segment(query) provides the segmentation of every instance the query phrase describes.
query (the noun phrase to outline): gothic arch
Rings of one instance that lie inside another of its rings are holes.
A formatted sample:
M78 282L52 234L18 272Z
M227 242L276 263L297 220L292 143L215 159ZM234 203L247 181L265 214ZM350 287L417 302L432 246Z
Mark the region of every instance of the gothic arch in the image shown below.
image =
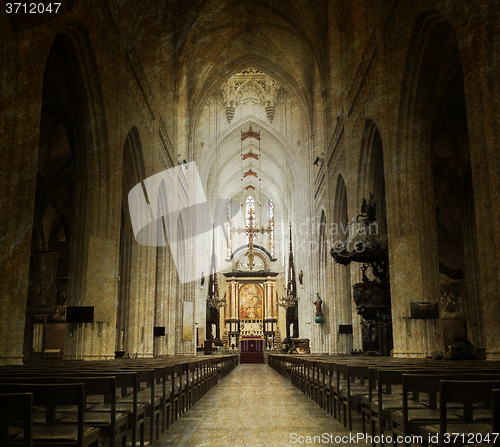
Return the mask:
M421 217L420 223L416 224L400 214L397 219L404 232L415 232L420 235L420 247L423 294L440 302L443 327L444 346L430 346L430 342L424 339L422 350L447 348L447 330L444 324L450 319L463 321L462 335L470 337L473 342L483 347L482 323L483 317L478 301L478 264L476 224L468 133L469 129L465 96L464 77L461 50L452 26L442 15L434 11L429 11L420 15L416 21L407 56L400 108L400 129L398 137L398 173L400 177L398 196L398 212L401 213L401 204L406 202L409 214L419 213ZM444 296L450 288L449 281L461 282L458 293L456 283L453 287L459 298L461 310L447 311L452 308L444 304Z
M50 249L58 252L58 277L67 279L63 289L70 305L81 304L94 305L95 293L88 285L87 277L90 269L94 268L89 258L90 237L107 235L107 231L112 222L110 214L109 153L107 146L107 135L100 84L94 57L86 29L79 24L71 23L64 27L55 37L48 54L43 77L43 82L38 159L39 173L37 192L34 232L38 234L44 225L51 237L46 238L34 237L37 247L33 247L35 252ZM69 358L78 355L73 340L66 338L65 353ZM94 346L104 355L103 349L107 342L102 339L113 335L107 332ZM38 219L42 227L36 223Z
M371 192L373 194L377 207L377 212L376 216L380 231L387 235L386 224L385 178L383 154L383 145L381 136L377 125L371 120L367 120L365 126L363 135L359 161L358 188L358 200L360 204L363 197L368 199Z
M292 95L297 100L306 124L308 134L312 134L312 106L303 95L295 80L285 71L271 61L256 54L246 54L229 62L218 70L211 78L209 78L201 88L198 96L192 108L193 112L190 132L193 133L198 127L200 118L204 105L208 99L223 81L242 70L251 66L268 74L280 82Z
M336 324L353 325L353 309L351 293L351 278L350 267L335 264L333 268L333 283L335 303L335 308ZM333 209L333 221L337 226L337 233L334 237L333 246L338 241L343 243L347 240L348 236L347 232L349 219L348 214L348 198L346 185L343 176L338 174ZM350 353L353 348L353 339L346 336L344 340L337 336L337 345L335 349L336 353ZM359 336L360 332L360 327L353 327L354 336ZM337 335L339 329L335 328L334 333Z
M327 258L328 252L328 248L327 227L327 223L326 214L323 208L320 214L320 220L319 233L318 260L321 271L324 267L325 269Z
M98 71L98 67L94 56L87 30L81 25L77 23L70 23L61 31L60 36L64 36L71 41L75 58L74 63L77 63L81 72L81 84L77 86L79 95L84 101L85 112L87 116L86 131L83 137L86 146L85 156L86 177L88 181L87 187L95 194L95 201L104 212L97 214L95 229L103 232L102 236L108 236L113 224L112 215L108 212L111 208L111 189L108 182L111 178L110 159L111 154L108 145L107 124L106 124L104 103Z
M304 31L300 28L299 24L294 21L287 15L282 13L278 8L274 7L268 3L258 0L253 0L254 2L280 17L280 19L288 23L291 27L288 27L271 22L272 21L258 24L253 24L253 26L270 27L281 29L300 39L305 46L309 48L314 55L316 61L320 67L322 59L316 47ZM235 23L231 25L211 26L219 18L224 14L242 3L249 2L246 0L240 0L232 3L217 13L211 15L211 20L206 22L197 33L191 33L182 44L181 51L183 47L188 46L196 45L196 41L201 39L208 34L216 32L229 27L234 28L244 28L241 23Z
M134 344L134 337L137 333L137 302L139 301L140 291L138 287L137 268L139 263L141 247L135 241L131 223L128 199L128 194L133 187L145 179L144 161L138 129L134 126L128 133L123 146L123 153L121 217L119 263L119 280L116 327L117 331L116 338L116 350L135 353L137 348Z
M275 129L267 123L252 116L248 116L240 120L232 123L220 136L218 146L222 146L228 137L239 128L243 126L257 126L270 134L284 154L289 150L286 144ZM209 156L200 168L200 173L206 181L211 175L215 176L216 169L215 162L217 156L216 151L216 145L215 141L210 150ZM272 160L273 165L278 165L279 163L286 164L285 170L290 170L293 174L289 179L286 185L289 189L293 189L295 185L295 179L300 169L294 163L290 164L289 159L299 156L296 151L284 160L277 158ZM264 190L262 191L280 205L283 203L286 192L283 188L284 185L278 185L272 184L274 189ZM224 169L229 161L225 160L218 166L219 170ZM262 178L269 180L271 179L265 175L265 172L261 172ZM229 195L233 196L238 190L228 191ZM239 177L239 168L234 172L234 176ZM212 190L208 190L208 197L212 196ZM267 186L270 182L262 182ZM212 189L216 187L214 183Z
M431 117L435 112L439 98L434 98L434 84L431 80L436 81L440 70L446 64L454 68L451 78L456 74L456 70L461 68L461 60L458 47L450 25L442 15L435 11L429 11L422 14L417 18L407 54L400 103L398 145L399 151L397 161L398 175L404 180L411 177L413 171L411 163L422 164L425 158L429 158L429 143L425 137L426 131L425 127L429 127ZM408 196L409 190L399 189L399 200L403 202L412 200ZM444 58L444 46L448 42L450 53L455 55L455 61ZM442 51L431 51L436 48Z
M330 282L329 255L330 241L328 237L327 222L326 214L324 209L322 209L320 215L320 220L318 232L317 258L318 272L319 292L322 299L325 304L323 311L323 315L328 318L329 309L331 306L333 299L330 288ZM330 325L328 324L322 327L322 334L329 334L331 331Z
M335 193L333 213L333 217L334 221L347 227L348 221L348 209L347 190L344 178L340 173L337 178ZM338 239L344 241L348 234L338 234ZM342 228L340 231L344 231Z

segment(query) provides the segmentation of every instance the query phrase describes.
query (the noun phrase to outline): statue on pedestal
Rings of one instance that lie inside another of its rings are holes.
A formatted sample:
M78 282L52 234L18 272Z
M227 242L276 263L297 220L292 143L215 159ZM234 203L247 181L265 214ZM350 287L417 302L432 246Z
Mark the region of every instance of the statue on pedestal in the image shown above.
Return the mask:
M319 294L320 293L317 293L317 297L315 301L314 302L316 308L316 312L315 316L322 316L322 302L323 302Z

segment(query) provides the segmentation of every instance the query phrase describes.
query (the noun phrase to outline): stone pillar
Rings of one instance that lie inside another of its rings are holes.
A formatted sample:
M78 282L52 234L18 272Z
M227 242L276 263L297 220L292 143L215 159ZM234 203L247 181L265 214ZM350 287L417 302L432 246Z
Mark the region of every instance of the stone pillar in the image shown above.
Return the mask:
M350 288L347 292L346 299L349 300L348 306L349 308L349 312L347 316L349 323L346 324L352 324L353 328L352 343L351 349L356 350L361 350L363 346L362 341L361 323L363 319L358 313L353 297L352 287L354 284L362 282L360 264L351 263L351 265L346 268L347 282L349 283L349 278L351 279Z
M182 66L178 79L178 84L176 88L177 110L177 143L176 147L177 151L177 160L180 164L184 160L188 161L189 155L189 113L188 100L189 96L188 87L188 76L186 67Z
M87 280L85 305L94 307L94 324L85 324L87 331L84 337L85 347L81 352L84 357L77 357L91 360L96 359L114 358L115 350L116 303L118 284L118 257L119 249L117 240L95 236L91 236L89 240L89 250L87 260Z
M10 74L2 78L3 85L0 91L0 103L7 107L0 108L0 133L2 137L2 161L0 165L1 184L0 203L0 229L2 240L0 247L0 341L0 364L9 364L22 363L27 294L37 170L39 130L44 66L48 50L42 48L43 38L35 39L23 33L19 41L13 37L5 15L0 21L0 49L3 61L3 71Z
M442 341L440 335L429 332L427 322L410 319L410 302L430 302L439 300L438 277L437 242L434 207L430 189L432 184L423 180L427 177L424 168L421 164L418 168L412 167L413 175L405 175L399 171L399 183L407 192L405 203L391 204L401 209L404 205L409 212L397 216L404 221L393 218L388 227L389 239L389 257L394 348L394 357L426 357L436 350L442 350ZM422 173L417 176L415 172Z
M237 283L234 281L232 281L232 311L231 318L238 319L239 315L238 302L238 292Z

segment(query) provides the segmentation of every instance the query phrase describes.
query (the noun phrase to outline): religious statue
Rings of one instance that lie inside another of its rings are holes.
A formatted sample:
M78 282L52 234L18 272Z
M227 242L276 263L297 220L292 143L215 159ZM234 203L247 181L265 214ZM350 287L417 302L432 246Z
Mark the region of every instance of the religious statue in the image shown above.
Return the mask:
M303 271L301 270L298 277L300 285L303 285Z
M316 312L315 316L322 316L322 300L320 297L319 293L317 293L317 298L314 303L316 307Z

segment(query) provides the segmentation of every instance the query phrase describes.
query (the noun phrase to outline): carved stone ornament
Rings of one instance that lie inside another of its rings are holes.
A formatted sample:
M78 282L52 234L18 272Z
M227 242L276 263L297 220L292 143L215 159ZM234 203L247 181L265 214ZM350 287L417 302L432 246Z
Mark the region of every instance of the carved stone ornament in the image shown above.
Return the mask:
M235 112L235 108L230 106L229 106L227 107L226 108L226 114L228 122L230 123L234 117Z
M274 117L274 108L280 86L277 82L268 75L258 70L252 68L248 68L228 79L221 87L223 99L226 106L226 117L230 123L234 116L236 107L241 105L250 104L265 107L267 117L272 124Z
M271 123L273 122L274 114L274 107L272 106L266 106L265 110L266 110L267 117Z
M257 271L266 269L264 263L260 257L256 256L255 255L251 261L249 257L251 256L247 255L241 259L238 264L237 269L240 270L245 271L255 270ZM252 261L252 269L250 268L250 264Z

